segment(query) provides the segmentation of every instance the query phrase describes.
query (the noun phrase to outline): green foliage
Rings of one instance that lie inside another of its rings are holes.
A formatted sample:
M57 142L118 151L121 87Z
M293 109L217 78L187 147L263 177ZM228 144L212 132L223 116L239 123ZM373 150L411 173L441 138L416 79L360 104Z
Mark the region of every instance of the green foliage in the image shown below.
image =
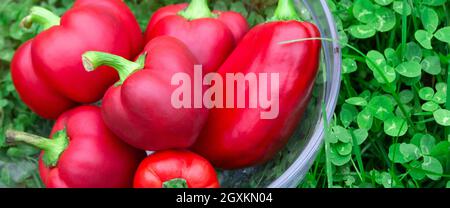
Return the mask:
M358 52L343 45L343 83L335 118L329 128L329 136L325 139L326 145L300 187L409 187L450 187L449 177L450 167L450 128L450 103L447 96L447 85L450 57L450 19L449 14L450 2L446 0L328 0L338 26L341 44L348 43L356 48ZM51 123L38 118L21 102L13 86L9 71L9 65L14 52L20 44L36 35L39 28L34 27L26 31L19 28L19 22L26 14L32 5L39 4L61 14L71 6L72 0L26 0L20 1L6 0L0 2L0 95L0 187L42 187L37 172L36 150L27 146L5 147L3 132L9 128L45 135L49 133ZM224 10L231 9L243 13L252 25L260 23L273 14L275 0L250 0L238 1L218 0L211 3L212 8ZM145 28L149 18L156 9L164 5L185 2L181 0L126 0L128 4L136 15L142 28ZM273 178L281 174L283 170L276 167L284 167L289 164L274 164L270 170L264 172L264 177ZM282 161L293 161L293 157Z
M355 50L343 44L343 84L339 99L336 116L330 127L330 133L325 140L326 144L334 148L326 149L318 156L326 159L315 161L316 171L310 171L301 187L406 187L410 188L423 187L449 187L450 159L450 101L448 97L447 84L450 77L450 19L449 15L450 1L441 0L329 0L332 9L341 34ZM348 138L344 132L351 132L354 139L352 151L348 153L349 147L340 144L341 137ZM326 163L327 159L332 162L331 168ZM350 110L346 105L351 105L355 107ZM331 171L331 181L330 174L324 174Z
M5 142L4 133L6 129L11 128L42 134L48 134L50 125L49 123L40 119L29 110L20 100L16 92L12 82L9 70L9 66L15 50L21 43L33 37L37 30L36 26L26 32L19 27L20 20L27 14L29 9L35 2L31 0L21 1L19 4L17 1L7 0L0 2L0 47L2 50L0 53L0 141L0 187L42 187L41 183L37 174L37 163L35 157L38 151L28 146L6 147L4 143ZM68 4L63 3L68 1L60 1L57 6L55 2L47 1L43 1L41 4L50 8L61 7ZM61 8L55 11L60 12Z

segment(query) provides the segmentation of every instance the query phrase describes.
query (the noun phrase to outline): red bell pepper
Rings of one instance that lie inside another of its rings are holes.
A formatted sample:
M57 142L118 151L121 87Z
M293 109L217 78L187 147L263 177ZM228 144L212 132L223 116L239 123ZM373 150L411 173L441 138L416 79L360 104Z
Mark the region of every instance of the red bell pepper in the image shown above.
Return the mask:
M284 146L295 130L307 106L317 73L321 47L320 41L311 41L282 44L283 41L304 38L321 37L316 25L306 22L301 22L291 0L280 0L274 18L269 22L257 26L248 33L227 60L218 71L223 77L228 73L257 73L279 73L279 91L268 93L280 95L278 100L272 100L272 107L279 101L279 115L273 119L260 119L261 112L267 112L267 109L259 107L255 108L244 108L212 109L205 127L193 150L208 159L216 167L227 169L234 169L247 167L263 163L270 159ZM248 84L245 88L245 94L249 93ZM267 82L266 89L272 89ZM228 88L226 83L224 88Z
M139 166L134 179L134 188L219 188L219 183L216 172L210 163L205 159L198 155L188 151L178 151L170 150L155 153L146 158Z
M44 118L55 119L65 111L81 103L90 103L98 101L104 93L118 78L117 73L112 69L104 68L93 73L85 73L80 56L88 50L94 50L107 52L133 59L140 51L143 37L138 24L126 4L119 0L99 0L95 1L85 0L78 0L72 9L68 10L61 18L41 7L33 8L30 15L24 19L22 23L24 27L28 27L33 23L39 23L46 30L20 47L15 54L11 66L13 81L22 100L35 112Z
M105 95L102 105L103 116L108 127L118 136L131 145L137 148L154 151L167 149L188 148L194 143L206 121L208 113L207 109L177 109L173 107L171 97L177 87L171 83L173 76L178 73L184 73L193 78L196 59L186 46L181 41L169 36L162 36L154 39L147 44L142 55L135 63L118 56L97 52L88 52L83 55L86 70L91 71L102 65L110 66L116 69L119 73L121 81L117 85L110 88Z
M214 11L212 13L208 6L207 0L192 0L189 6L186 4L181 4L164 7L155 12L148 25L145 37L147 41L159 36L168 35L175 37L185 43L194 54L203 68L205 73L216 71L232 51L237 43L239 42L249 29L248 23L244 17L238 13L234 12Z
M39 162L39 170L41 178L46 187L51 188L123 188L132 186L133 178L135 172L140 162L145 156L145 152L131 147L123 142L110 132L102 120L100 108L92 106L82 106L69 111L61 115L54 126L51 133L51 139L43 138L25 133L13 131L7 131L7 142L14 144L21 142L32 145L43 150Z
M144 38L140 27L137 20L132 12L122 0L94 0L96 1L88 0L77 0L74 4L73 8L79 7L95 5L101 10L108 10L108 12L114 13L115 16L121 19L122 24L124 24L125 30L126 33L129 37L131 48L131 54L134 56L138 54L142 50Z

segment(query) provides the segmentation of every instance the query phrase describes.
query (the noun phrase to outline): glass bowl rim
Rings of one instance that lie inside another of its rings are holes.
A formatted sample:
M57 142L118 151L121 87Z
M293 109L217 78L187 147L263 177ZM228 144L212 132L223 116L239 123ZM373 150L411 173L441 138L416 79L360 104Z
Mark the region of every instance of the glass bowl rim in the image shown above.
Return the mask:
M302 172L302 170L308 170L312 164L319 149L322 145L325 131L324 130L324 120L321 114L315 126L315 129L305 146L304 149L297 158L284 173L268 186L270 188L295 187L300 180L302 180L306 173L306 171ZM326 71L332 70L332 75L331 80L327 80L327 84L325 86L325 93L323 97L325 104L328 123L332 118L335 110L340 89L341 71L341 66L342 58L339 43L335 41L332 46L334 51L330 51L324 47L325 54L331 54L334 60L332 66L328 57L325 56L326 67ZM330 33L332 40L337 40L339 39L337 28L332 14L325 0L319 0L322 8L325 14L326 20L330 28ZM310 12L311 10L307 3L305 5Z

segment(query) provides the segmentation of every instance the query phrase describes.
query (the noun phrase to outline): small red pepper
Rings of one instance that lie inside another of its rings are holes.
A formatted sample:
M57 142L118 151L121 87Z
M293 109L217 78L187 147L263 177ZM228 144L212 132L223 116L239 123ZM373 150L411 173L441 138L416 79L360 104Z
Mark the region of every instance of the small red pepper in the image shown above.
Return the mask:
M194 77L194 67L196 59L186 46L181 41L169 36L163 36L154 39L147 44L142 55L135 63L118 56L97 52L88 52L83 55L84 63L87 70L91 71L102 65L110 66L118 71L121 80L117 85L110 88L105 95L102 104L103 116L108 127L118 136L131 145L137 148L154 151L167 149L188 148L194 143L206 121L208 113L207 109L177 109L173 107L171 97L177 86L172 85L172 77L178 73L184 73L190 77Z
M146 158L139 166L134 179L134 188L218 188L220 187L216 172L210 163L205 159L198 155L188 151L181 151L169 150L155 153Z
M65 111L81 103L90 103L98 101L104 93L118 78L117 73L112 69L104 68L93 73L85 72L80 55L89 50L94 50L107 52L133 59L140 51L143 37L138 24L126 4L119 0L77 0L72 8L66 12L61 18L41 7L34 7L30 15L23 20L22 25L28 27L33 23L38 23L43 26L44 31L20 47L16 52L11 65L13 82L22 100L35 112L44 118L55 119Z
M43 150L39 162L39 170L41 178L47 188L124 188L132 186L133 178L135 172L140 162L145 156L145 152L131 147L123 142L110 132L102 120L100 108L92 106L82 106L69 111L61 115L54 126L51 133L51 139L43 138L25 133L13 131L7 131L6 135L8 143L14 144L21 142L34 146Z
M279 106L279 115L273 119L261 119L260 114L269 110L259 107L250 109L247 104L246 108L218 109L212 109L205 127L193 150L208 159L216 167L227 169L234 169L247 167L263 163L270 159L284 146L295 130L307 106L318 70L321 46L320 41L315 40L285 44L281 42L296 39L321 37L316 25L306 22L300 22L292 1L288 0L281 0L272 21L257 26L248 33L227 60L218 71L224 78L226 73L257 73L279 74L279 89L268 93L273 94L279 94L279 100L272 100L272 106ZM245 89L245 94L249 93L248 85ZM273 89L267 82L267 89Z
M236 45L248 31L249 26L245 18L240 14L236 12L226 11L216 11L212 12L209 8L206 0L192 0L190 4L180 4L164 7L155 12L148 25L146 33L146 40L149 41L157 36L169 35L177 38L188 46L203 67L205 73L216 71L232 51Z

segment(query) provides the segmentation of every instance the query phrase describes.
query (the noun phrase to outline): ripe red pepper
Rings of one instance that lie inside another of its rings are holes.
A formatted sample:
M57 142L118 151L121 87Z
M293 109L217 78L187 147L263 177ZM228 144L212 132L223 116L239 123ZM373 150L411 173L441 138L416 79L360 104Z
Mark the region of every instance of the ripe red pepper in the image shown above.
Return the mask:
M129 37L131 48L131 54L134 56L138 54L142 50L144 39L141 29L137 20L132 12L122 0L98 0L94 1L90 0L76 0L73 7L93 6L95 4L99 9L104 10L108 10L108 12L114 13L114 15L120 19L125 28L125 32Z
M213 109L210 113L207 123L198 141L194 146L193 150L208 159L216 167L227 169L234 169L247 167L263 163L270 159L284 146L295 130L307 106L317 73L321 46L320 40L282 44L282 42L295 39L321 37L316 25L306 22L300 22L292 1L288 0L281 0L272 21L257 26L248 33L227 60L218 71L223 77L228 73L279 73L279 92L271 92L279 94L279 113L277 118L264 120L260 118L260 113L268 110L260 107L256 108L247 108L219 109ZM250 93L248 84L245 89L246 94ZM272 89L268 83L266 89ZM273 99L272 106L277 102Z
M193 77L196 60L194 56L182 42L170 36L163 36L154 39L147 44L142 55L135 63L118 56L97 52L88 52L83 55L85 66L89 72L100 66L105 65L115 68L119 73L121 82L110 88L104 96L102 107L103 116L108 127L118 136L131 145L137 148L154 151L167 149L188 148L194 143L206 121L208 112L206 109L177 109L173 107L171 97L177 86L171 84L172 78L176 73L184 73Z
M32 145L43 150L39 162L39 170L41 179L47 188L124 188L132 186L133 178L135 172L140 162L145 156L145 152L131 147L123 142L110 132L102 120L100 108L92 106L82 106L69 111L61 115L56 122L51 133L51 139L43 138L25 133L13 131L7 131L7 141L14 144L20 142Z
M98 101L104 93L118 78L117 73L112 69L104 68L93 73L86 73L82 64L81 55L88 50L94 50L108 52L130 58L134 57L140 52L143 39L139 26L128 7L120 0L77 0L72 8L66 12L61 18L41 7L33 8L30 15L22 22L24 27L28 27L33 23L39 23L46 30L21 46L16 52L11 65L13 81L21 98L34 112L45 118L54 119L67 110L81 103L90 103Z
M216 172L210 163L205 159L198 155L188 151L180 151L170 150L155 153L146 158L139 166L134 179L134 188L219 188L219 183Z
M186 4L180 4L164 7L155 12L148 25L146 33L146 40L149 41L154 38L159 36L168 35L175 37L184 42L193 53L203 67L205 73L216 71L232 51L236 45L246 33L249 28L247 21L241 14L234 12L214 11L213 13L208 7L207 0L192 0L189 6Z

